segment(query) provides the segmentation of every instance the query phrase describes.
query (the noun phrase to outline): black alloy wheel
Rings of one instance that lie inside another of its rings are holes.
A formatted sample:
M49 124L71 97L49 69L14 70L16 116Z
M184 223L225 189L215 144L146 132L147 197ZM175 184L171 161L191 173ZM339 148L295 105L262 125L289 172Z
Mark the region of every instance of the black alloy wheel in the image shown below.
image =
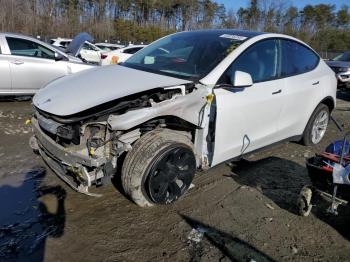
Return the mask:
M169 204L175 201L187 191L190 186L196 171L196 159L191 149L183 146L174 146L176 147L167 148L167 150L160 154L151 167L144 186L148 196L153 203L160 204Z

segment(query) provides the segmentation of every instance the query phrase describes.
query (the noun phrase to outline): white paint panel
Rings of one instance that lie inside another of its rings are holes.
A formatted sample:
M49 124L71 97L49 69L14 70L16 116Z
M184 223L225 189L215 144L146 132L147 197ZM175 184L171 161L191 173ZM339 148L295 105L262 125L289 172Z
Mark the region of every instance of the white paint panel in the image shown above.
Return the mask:
M227 160L241 155L243 148L247 147L244 153L246 153L278 141L276 136L278 129L278 121L282 107L282 101L279 94L271 94L284 88L284 79L258 83L252 86L247 88L240 92L233 92L220 88L214 90L216 98L217 112L216 122L214 155L212 165L215 165ZM250 144L247 143L250 139Z

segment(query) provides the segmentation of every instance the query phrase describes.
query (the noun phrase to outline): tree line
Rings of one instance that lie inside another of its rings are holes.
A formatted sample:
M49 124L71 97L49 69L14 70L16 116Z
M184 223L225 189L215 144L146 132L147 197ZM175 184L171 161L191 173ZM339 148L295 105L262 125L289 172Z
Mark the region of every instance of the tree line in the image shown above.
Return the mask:
M17 32L46 38L55 37L72 37L79 32L86 31L90 33L98 40L102 41L106 39L113 41L119 40L123 42L151 42L167 34L178 31L208 28L232 28L283 33L295 36L307 42L318 51L331 50L338 51L350 49L350 14L348 6L338 7L330 4L307 5L302 8L298 8L283 0L247 0L248 6L242 7L237 10L229 9L213 0L0 0L0 31Z

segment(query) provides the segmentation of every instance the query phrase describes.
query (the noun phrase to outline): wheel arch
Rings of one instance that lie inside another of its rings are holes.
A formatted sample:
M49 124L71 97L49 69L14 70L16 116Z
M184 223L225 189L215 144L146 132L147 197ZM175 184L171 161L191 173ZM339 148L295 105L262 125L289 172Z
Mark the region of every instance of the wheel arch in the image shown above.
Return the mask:
M171 130L187 132L191 134L191 141L194 142L195 136L195 132L199 127L196 125L180 117L173 115L163 115L165 116L161 116L153 118L149 120L145 121L137 126L139 128L145 132L146 133L155 129L158 127L170 129Z
M335 102L333 97L329 96L325 97L319 104L325 104L329 109L330 114L335 108L336 103Z

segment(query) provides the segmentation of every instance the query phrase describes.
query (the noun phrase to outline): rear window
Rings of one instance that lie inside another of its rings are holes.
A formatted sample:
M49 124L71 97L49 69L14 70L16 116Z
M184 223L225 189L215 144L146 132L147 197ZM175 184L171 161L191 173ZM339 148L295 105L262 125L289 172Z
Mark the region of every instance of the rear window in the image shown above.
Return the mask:
M281 76L284 77L305 73L311 71L316 68L319 62L319 56L315 54L312 50L305 46L294 41L281 39L282 47L282 65Z
M350 62L350 52L346 52L344 53L343 53L335 57L333 60L336 61Z

